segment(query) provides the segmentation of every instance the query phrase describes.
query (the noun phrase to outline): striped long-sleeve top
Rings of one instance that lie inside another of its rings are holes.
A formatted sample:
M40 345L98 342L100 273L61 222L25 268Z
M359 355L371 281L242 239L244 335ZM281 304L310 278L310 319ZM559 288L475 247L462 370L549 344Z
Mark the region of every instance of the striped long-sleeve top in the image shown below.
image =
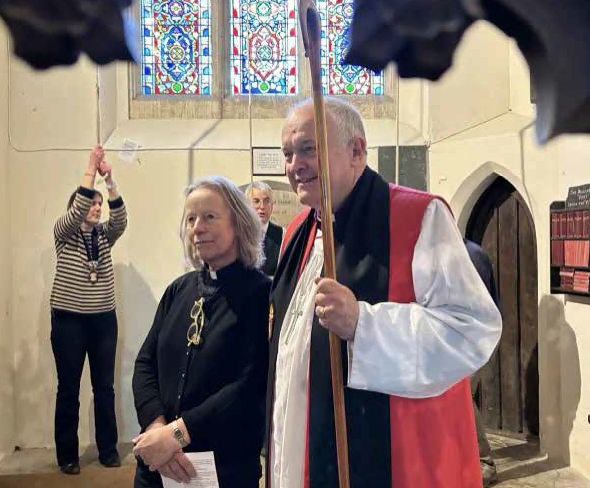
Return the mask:
M81 226L92 204L93 191L80 186L72 205L65 215L58 219L54 227L54 235L57 257L56 271L50 301L51 308L80 313L95 313L115 310L114 270L111 254L111 248L124 231L127 224L127 213L121 197L108 201L110 212L109 221L97 224L99 253L97 270L98 280L94 283L89 280L89 269L87 253ZM91 232L87 232L86 238L90 240Z

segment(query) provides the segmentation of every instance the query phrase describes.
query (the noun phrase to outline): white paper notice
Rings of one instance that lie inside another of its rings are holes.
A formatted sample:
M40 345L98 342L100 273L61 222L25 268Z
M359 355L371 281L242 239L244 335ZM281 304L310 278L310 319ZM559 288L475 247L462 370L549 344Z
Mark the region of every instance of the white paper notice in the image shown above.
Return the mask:
M120 160L129 164L133 162L136 156L136 153L139 147L138 143L128 138L124 138L122 147L118 155L119 159Z
M201 452L185 453L195 468L196 473L196 477L192 479L189 483L179 483L167 477L162 477L164 488L219 488L219 486L215 464L214 455L213 451Z

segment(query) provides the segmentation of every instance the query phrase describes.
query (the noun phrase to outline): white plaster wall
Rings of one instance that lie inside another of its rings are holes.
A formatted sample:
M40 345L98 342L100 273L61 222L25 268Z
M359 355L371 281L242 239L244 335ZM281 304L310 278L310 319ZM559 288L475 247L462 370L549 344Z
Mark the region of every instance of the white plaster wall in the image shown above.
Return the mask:
M11 232L9 188L9 163L7 157L8 134L7 117L8 113L7 96L7 81L8 53L7 38L4 26L0 24L0 230L0 293L0 435L0 458L13 449L14 445L14 394L13 385L14 357L12 343L12 330L10 308L11 266L10 258L11 254L10 239Z
M17 427L16 443L22 447L51 446L53 437L53 417L56 376L50 342L49 298L55 263L52 229L55 218L64 211L68 196L73 191L83 172L87 151L96 139L96 69L83 60L74 68L60 68L44 72L35 72L12 57L9 71L10 81L9 92L12 116L9 121L12 143L10 150L11 252L12 272L11 297L15 377L15 406L14 423ZM88 440L90 386L86 371L83 383L81 402L81 442Z
M111 63L111 64L97 68L97 81L99 117L99 122L98 126L99 130L98 137L101 143L105 142L115 129L117 125L117 70L121 63Z
M509 43L506 37L491 25L483 22L478 22L466 32L455 55L452 68L436 83L429 84L429 102L430 134L428 139L435 142L464 130L482 123L506 112L509 105L509 67L507 60Z
M535 105L531 104L530 99L530 75L528 66L515 41L510 40L508 53L509 61L510 85L510 110L521 115L533 118L535 117Z
M398 105L400 122L415 130L415 134L409 134L405 139L405 143L409 145L422 144L426 140L430 140L431 125L430 120L430 93L431 83L425 80L415 79L400 80Z
M590 408L590 330L590 299L569 296L564 299L564 326L561 337L562 354L561 359L561 366L564 376L561 390L564 414L562 424L565 431L572 430L564 448L565 456L571 463L590 477L590 426L589 422ZM590 136L563 136L557 140L559 155L559 191L556 199L565 200L568 187L590 183L590 167L588 163L588 155L590 155Z

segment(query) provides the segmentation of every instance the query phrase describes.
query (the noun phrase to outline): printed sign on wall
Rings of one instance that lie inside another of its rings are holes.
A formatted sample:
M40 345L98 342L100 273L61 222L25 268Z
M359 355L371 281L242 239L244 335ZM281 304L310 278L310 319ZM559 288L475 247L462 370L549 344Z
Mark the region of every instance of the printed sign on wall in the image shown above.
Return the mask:
M285 175L285 161L281 148L271 147L252 147L252 172L253 176L280 176Z

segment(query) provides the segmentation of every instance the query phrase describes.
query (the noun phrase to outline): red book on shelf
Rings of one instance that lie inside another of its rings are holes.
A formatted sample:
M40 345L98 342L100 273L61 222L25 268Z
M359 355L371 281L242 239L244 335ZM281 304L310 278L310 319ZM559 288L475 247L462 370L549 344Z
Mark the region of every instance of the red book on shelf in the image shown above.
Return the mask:
M562 240L552 240L551 243L551 265L564 265L564 258L563 253L564 245L563 247L564 241Z
M582 237L583 226L582 223L582 211L575 211L574 214L574 237L578 238Z
M582 237L586 238L590 237L590 210L586 210L582 211Z
M560 218L560 237L567 237L567 214L566 212L562 212L559 214Z
M589 292L589 285L590 273L586 271L576 270L574 273L573 287L574 291L585 292Z
M561 288L569 290L573 289L574 270L569 268L560 268L560 280Z
M566 214L567 230L567 237L570 238L574 237L575 231L574 212L570 211L569 210Z
M559 218L559 214L552 211L551 216L551 237L558 237L560 236L559 227L560 223Z
M565 241L564 242L564 264L567 266L574 266L573 249L573 244L576 242L567 240Z

